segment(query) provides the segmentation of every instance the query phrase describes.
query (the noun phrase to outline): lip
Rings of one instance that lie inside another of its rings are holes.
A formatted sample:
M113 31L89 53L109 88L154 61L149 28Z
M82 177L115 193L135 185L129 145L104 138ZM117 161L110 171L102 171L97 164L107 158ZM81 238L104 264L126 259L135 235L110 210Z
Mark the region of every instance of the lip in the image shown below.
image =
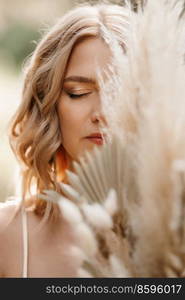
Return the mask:
M102 138L103 137L89 137L85 138L87 139L91 142L98 145L102 145L104 142Z
M102 138L102 134L97 132L96 132L94 133L93 133L86 138Z
M95 133L91 134L92 135L86 137L86 139L87 139L93 143L97 144L98 145L102 145L104 143L104 139L102 138L106 138L104 137L106 136L99 133Z

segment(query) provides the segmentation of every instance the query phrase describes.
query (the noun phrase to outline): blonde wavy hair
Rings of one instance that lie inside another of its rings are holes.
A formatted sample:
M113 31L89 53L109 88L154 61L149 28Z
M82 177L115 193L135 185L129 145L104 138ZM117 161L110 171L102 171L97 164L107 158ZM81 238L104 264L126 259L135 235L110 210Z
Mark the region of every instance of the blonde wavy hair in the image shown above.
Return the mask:
M65 171L68 166L65 156L65 150L62 146L61 141L61 131L56 106L61 94L66 67L73 48L78 41L90 36L103 38L101 31L102 25L113 34L118 42L123 46L125 37L124 34L128 21L128 16L127 9L118 5L104 4L89 5L85 4L77 7L73 9L63 16L41 39L32 55L29 59L25 69L25 76L21 103L12 119L10 127L10 144L21 166L22 186L22 193L21 197L24 203L29 202L30 196L32 196L31 188L34 184L36 191L36 195L40 193L45 189L59 190L58 179L65 180ZM40 214L44 213L49 204L35 196L30 198L34 199L35 210Z

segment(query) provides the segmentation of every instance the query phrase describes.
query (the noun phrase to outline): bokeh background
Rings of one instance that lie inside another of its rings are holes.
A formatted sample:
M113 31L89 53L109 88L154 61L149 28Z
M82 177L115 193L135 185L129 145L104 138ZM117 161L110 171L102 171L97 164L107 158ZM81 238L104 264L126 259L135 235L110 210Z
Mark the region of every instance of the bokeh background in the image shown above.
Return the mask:
M60 17L73 7L79 3L86 2L102 2L100 1L51 0L0 0L0 201L5 201L9 197L15 195L18 184L19 184L18 165L9 145L8 136L8 128L9 120L19 104L21 99L21 91L23 83L23 65L27 57L33 52L38 40L41 38L43 30L53 25L57 20ZM107 1L105 2L118 3L125 1L114 0L112 1Z

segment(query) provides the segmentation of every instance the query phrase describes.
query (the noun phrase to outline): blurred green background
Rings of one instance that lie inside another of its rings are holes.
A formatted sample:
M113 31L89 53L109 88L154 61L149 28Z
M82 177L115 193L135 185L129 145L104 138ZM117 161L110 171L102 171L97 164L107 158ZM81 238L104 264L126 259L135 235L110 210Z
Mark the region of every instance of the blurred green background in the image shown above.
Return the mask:
M37 42L42 34L42 30L52 26L56 20L75 5L85 1L65 0L32 0L28 1L22 0L0 0L0 201L5 201L10 196L16 194L16 190L20 182L19 178L17 162L9 146L7 130L8 123L12 115L15 111L20 102L21 96L21 91L23 82L22 75L22 70L23 64L28 55L33 52ZM121 3L124 1L114 0L106 2ZM91 1L88 2L102 2L100 1Z

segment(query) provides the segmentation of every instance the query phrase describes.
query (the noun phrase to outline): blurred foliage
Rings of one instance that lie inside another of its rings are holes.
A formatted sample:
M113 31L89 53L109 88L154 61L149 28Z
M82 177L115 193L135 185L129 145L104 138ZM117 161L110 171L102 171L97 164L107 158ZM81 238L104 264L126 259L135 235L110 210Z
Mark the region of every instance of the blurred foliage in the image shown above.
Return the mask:
M135 11L137 10L139 4L143 5L146 0L88 0L90 1L84 0L78 0L74 1L76 4L81 3L89 3L93 4L100 3L108 3L113 4L124 5L126 1L127 2L130 2L132 6Z
M0 35L0 53L1 57L6 64L6 60L9 64L13 64L14 67L19 70L25 58L34 50L35 46L35 42L39 39L40 35L38 31L38 28L35 28L31 25L19 22L14 22L16 23L12 23L12 25L7 27Z
M34 26L29 23L22 22L20 21L14 20L11 24L6 27L0 34L0 56L4 63L8 63L11 67L15 67L19 71L20 71L22 64L27 56L32 53L35 48L36 42L40 38L40 34L38 30L38 25L34 27ZM77 0L73 2L80 3L86 2L93 3L104 2L124 5L124 0L96 0L91 0L87 1L81 0ZM130 0L132 4L135 11L139 2L144 2L141 0Z

